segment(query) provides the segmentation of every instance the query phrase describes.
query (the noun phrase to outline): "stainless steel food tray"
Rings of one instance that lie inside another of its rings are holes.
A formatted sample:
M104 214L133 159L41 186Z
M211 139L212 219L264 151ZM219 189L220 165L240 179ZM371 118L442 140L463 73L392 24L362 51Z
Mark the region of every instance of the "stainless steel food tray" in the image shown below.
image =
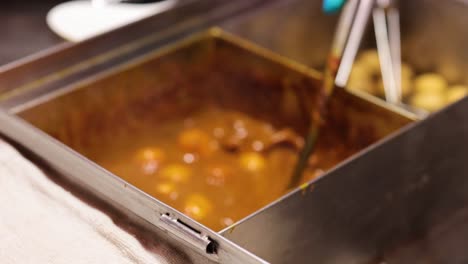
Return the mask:
M231 61L228 72L237 72L244 78L253 78L256 70L262 71L262 78L271 78L276 83L281 83L286 77L290 82L308 86L309 92L313 93L318 91L319 83L318 74L283 58L229 35L224 34L218 29L213 29L177 44L133 60L121 66L111 68L101 73L69 85L53 89L40 90L43 87L28 89L18 97L23 99L21 104L16 103L10 110L73 147L78 148L58 131L65 131L67 136L75 140L80 137L87 138L86 131L94 131L85 128L97 125L77 118L72 124L68 118L81 111L101 118L92 118L102 126L106 121L106 116L111 116L115 106L121 106L127 101L133 105L151 98L156 98L160 91L152 87L165 87L165 82L176 81L159 77L164 76L166 61L172 66L177 65L187 74L197 68L203 69L203 65L212 63L208 58L219 56L224 61ZM213 232L165 205L141 192L132 186L101 169L96 165L35 129L11 116L3 114L2 118L5 125L1 131L3 135L38 156L38 158L62 174L70 181L91 192L99 198L117 207L131 212L149 224L178 249L190 256L212 261L230 262L255 263L260 261ZM411 115L400 112L396 112L382 104L349 93L339 89L331 102L329 116L331 125L324 129L326 135L341 130L343 144L349 143L356 145L356 150L361 149L412 121ZM234 83L233 88L227 85L222 93L213 93L214 98L228 102L231 95L241 101L245 109L250 109L254 106L261 108L264 116L269 116L272 122L279 122L274 117L278 117L278 86L243 87L252 93L242 99L243 90L235 87L236 79L231 76L228 83ZM262 105L254 95L258 93L260 97L271 96ZM11 101L6 99L5 104L12 106L11 102L18 102L14 96ZM129 82L141 88L128 89ZM301 123L294 124L291 119L290 126L301 127ZM146 78L141 73L153 73ZM253 93L252 89L257 88L258 92ZM272 89L268 94L266 89ZM79 120L85 123L75 123ZM129 108L128 114L133 111Z
M468 153L468 97L462 101L427 119L404 129L400 132L378 144L367 152L335 169L325 177L294 193L239 224L232 230L226 230L223 235L273 263L332 263L466 263L468 259L466 248L468 228L468 164L466 160Z

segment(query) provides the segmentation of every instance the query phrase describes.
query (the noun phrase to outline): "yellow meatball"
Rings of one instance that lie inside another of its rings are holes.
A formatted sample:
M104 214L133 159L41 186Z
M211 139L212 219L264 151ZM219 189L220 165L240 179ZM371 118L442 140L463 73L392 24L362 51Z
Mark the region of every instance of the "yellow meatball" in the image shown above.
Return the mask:
M401 68L401 76L402 80L408 79L412 79L414 76L414 72L412 68L407 64L406 63L402 63Z
M136 156L136 160L144 162L149 161L155 161L162 162L164 161L166 157L165 153L162 149L158 148L154 148L148 147L149 148L145 148L138 151Z
M184 183L188 182L192 174L191 168L185 165L175 164L170 164L162 169L160 172L160 177L163 179L179 183Z
M431 112L438 110L444 106L446 102L445 94L436 92L431 92L433 93L418 93L413 96L410 101L412 106L419 108L424 109Z
M163 149L157 148L149 147L139 150L135 156L135 160L138 165L139 166L140 166L144 173L149 174L151 174L157 171L166 159L166 155Z
M414 87L416 92L422 93L427 92L431 93L436 92L443 92L447 87L447 83L446 81L441 75L433 73L427 73L429 74L424 74L417 77L414 81Z
M463 85L457 85L449 88L447 92L447 103L450 104L455 102L463 98L468 95L468 87Z
M401 90L402 96L403 98L409 96L413 91L413 85L410 79L402 79L401 86L402 92ZM382 81L380 81L377 85L376 87L377 93L380 96L384 97L385 95L385 93L384 86Z
M257 172L261 171L266 167L266 163L265 159L261 154L254 152L247 152L241 154L239 159L240 163L240 166L246 170L253 172Z
M374 87L374 85L372 81L372 74L368 71L367 67L362 64L364 63L355 63L353 66L348 82L347 87L352 90L357 90L362 91L373 94L375 92Z
M370 79L371 74L366 66L363 62L357 62L353 64L349 78L352 79Z
M370 82L371 81L361 80L357 81L353 80L349 80L347 86L349 90L363 92L374 95L378 95L377 94L375 90L375 86L374 83Z
M190 217L194 219L199 221L203 219L209 214L210 214L213 209L213 205L212 204L204 195L200 194L191 194L186 200L184 207L184 213Z
M413 84L411 80L412 79L406 78L404 79L402 79L401 85L402 93L402 97L406 97L412 93L413 91Z
M378 53L376 50L372 49L373 50L368 50L364 51L360 54L358 58L359 62L363 63L371 73L372 74L379 74L380 72L380 63Z
M178 141L179 145L184 151L194 153L205 155L206 154L211 154L215 149L212 141L209 135L200 129L193 128L183 131L179 136Z

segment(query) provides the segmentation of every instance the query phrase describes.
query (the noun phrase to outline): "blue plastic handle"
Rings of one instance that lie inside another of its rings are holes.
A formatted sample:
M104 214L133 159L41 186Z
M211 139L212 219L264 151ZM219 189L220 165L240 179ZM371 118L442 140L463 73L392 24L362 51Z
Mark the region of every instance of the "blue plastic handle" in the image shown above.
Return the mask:
M346 0L323 0L323 8L324 12L329 13L334 13L340 10L344 4L345 4Z

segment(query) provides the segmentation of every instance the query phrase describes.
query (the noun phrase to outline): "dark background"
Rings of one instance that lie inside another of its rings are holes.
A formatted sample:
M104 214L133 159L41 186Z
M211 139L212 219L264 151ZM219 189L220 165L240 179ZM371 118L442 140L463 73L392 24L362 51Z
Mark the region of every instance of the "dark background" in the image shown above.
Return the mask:
M27 1L9 0L2 0L0 8L0 66L8 63L60 43L64 41L50 30L45 21L47 12L54 6L65 0L31 0Z

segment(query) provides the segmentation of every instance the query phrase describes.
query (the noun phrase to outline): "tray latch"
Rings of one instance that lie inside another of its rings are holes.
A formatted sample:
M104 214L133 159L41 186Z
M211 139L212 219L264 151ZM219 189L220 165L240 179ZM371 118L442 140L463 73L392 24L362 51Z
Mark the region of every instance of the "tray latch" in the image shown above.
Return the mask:
M178 237L178 238L200 250L214 257L217 253L218 244L208 236L188 225L179 219L172 217L168 214L162 214L160 218L162 224L161 228L165 229Z

